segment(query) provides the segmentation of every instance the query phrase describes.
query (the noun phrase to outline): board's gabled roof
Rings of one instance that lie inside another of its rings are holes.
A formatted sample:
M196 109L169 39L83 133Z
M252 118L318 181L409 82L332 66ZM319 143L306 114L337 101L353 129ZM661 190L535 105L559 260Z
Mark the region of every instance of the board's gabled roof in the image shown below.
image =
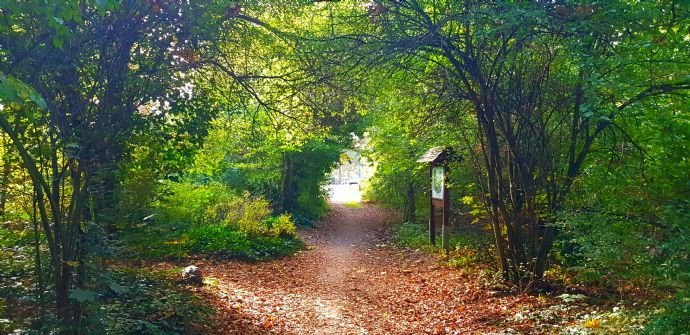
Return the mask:
M435 161L444 153L445 149L445 147L440 146L438 147L434 147L430 148L427 152L418 159L417 162L422 163L430 163Z

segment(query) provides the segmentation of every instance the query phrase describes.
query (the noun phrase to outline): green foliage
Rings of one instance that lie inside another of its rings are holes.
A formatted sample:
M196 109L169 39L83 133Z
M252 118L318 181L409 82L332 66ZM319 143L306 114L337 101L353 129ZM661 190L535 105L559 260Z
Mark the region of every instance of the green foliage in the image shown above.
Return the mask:
M185 334L185 324L198 324L211 316L211 310L201 304L199 300L184 288L175 283L179 277L179 268L168 271L153 271L122 266L118 266L110 271L97 271L90 279L86 287L70 290L70 298L81 303L89 316L83 323L85 333L97 335L102 334L124 335L129 334ZM0 291L0 332L9 334L20 328L27 334L50 334L63 326L49 312L47 299L50 295L49 282L42 301L35 295L37 288L33 259L33 234L29 228L18 224L10 227L4 224L0 229ZM44 309L43 319L36 319L25 314L28 308L35 310L39 318L38 310ZM47 253L44 249L40 256L47 260Z
M328 182L328 174L340 158L341 153L344 147L340 144L332 141L309 141L299 150L287 153L286 158L291 166L285 173L287 192L283 192L283 203L284 209L293 212L298 216L305 217L311 220L318 220L324 217L328 210L328 206L326 202L326 193L323 186ZM296 195L296 199L290 199Z
M377 99L371 102L369 107L372 111L367 115L368 121L371 125L368 134L371 140L367 154L371 160L377 162L377 167L374 175L365 185L363 198L381 205L406 211L408 207L423 208L425 196L420 190L424 190L423 185L427 179L424 167L416 162L417 158L431 145L425 138L420 138L419 125L416 115L406 115L402 111L409 111L411 106L421 106L423 103L417 95L411 93L420 91L423 85L416 84L403 73L398 73L390 81L376 82ZM409 199L407 194L410 183L416 192L414 199ZM407 90L409 94L400 94ZM416 202L413 206L410 201Z
M586 282L595 282L615 286L632 283L649 288L676 289L687 289L690 284L690 268L688 240L688 217L686 212L676 208L669 208L657 214L663 225L654 225L635 217L621 217L592 212L583 212L569 216L562 225L563 234L559 241L556 255L570 270L578 275L580 279Z
M294 237L296 232L296 228L289 214L283 214L273 217L269 217L262 222L265 227L266 232L271 235L275 236L286 237Z
M655 315L654 314L645 328L644 334L686 334L690 333L690 293L687 291L682 291L676 295L673 299L663 304L660 311Z
M10 319L8 323L0 323L0 333L5 332L9 333L22 325L20 320L14 320L12 316L17 314L26 303L34 303L39 299L34 295L37 291L37 278L35 273L34 242L34 235L32 229L24 223L14 223L7 221L0 224L0 319ZM46 254L42 249L39 256L46 258ZM40 264L45 267L45 260Z
M190 255L202 255L253 261L260 261L290 255L302 248L302 243L295 235L283 235L279 236L269 235L249 234L231 226L213 225L201 225L192 227L182 226L175 227L175 232L159 235L155 235L160 229L148 229L139 232L134 236L128 236L128 248L136 253L137 257L152 259L170 258L176 260L184 258ZM294 227L294 224L290 223L290 227Z
M191 229L187 234L187 240L183 242L182 249L192 254L202 254L233 258L251 261L261 261L283 256L290 255L302 248L302 242L293 235L282 236L249 234L239 230L234 230L230 227L222 226L199 226ZM288 223L293 227L292 223Z
M268 201L262 198L254 198L247 192L237 196L227 187L217 183L198 185L187 182L166 182L168 195L160 200L153 216L153 220L129 229L124 237L130 249L135 251L140 257L155 258L181 258L193 254L202 254L250 260L262 260L291 254L302 247L295 233L295 226L288 214L272 216Z
M91 259L105 254L104 244L83 243L94 236L93 231L116 231L118 173L135 140L155 134L159 143L167 141L170 149L181 138L192 138L185 143L197 141L202 133L189 134L177 125L188 119L204 121L213 112L194 104L192 94L181 92L190 85L190 77L182 73L198 66L197 54L189 48L211 37L214 26L207 25L215 10L223 10L207 2L171 2L163 5L147 1L30 1L3 1L0 13L5 24L0 29L0 39L4 40L0 53L0 128L9 138L12 148L17 154L9 166L3 158L2 185L5 189L6 167L26 175L24 182L30 185L20 206L38 221L43 244L48 249L49 267L35 267L50 279L54 293L46 298L54 300L61 333L78 333L83 324L79 308L90 300L82 287L92 273L85 268ZM169 153L184 153L183 150L158 150ZM130 205L139 199L130 195Z
M428 226L409 222L406 222L393 226L393 241L398 245L410 248L423 248L431 250L434 248L429 244L428 231Z
M139 170L135 171L130 171L118 187L117 192L118 205L116 216L122 220L118 223L123 229L127 229L133 222L138 222L144 218L152 214L152 209L155 203L161 196L161 192L164 188L161 184L155 173L149 170Z
M688 8L677 1L536 1L408 1L376 0L365 6L359 1L245 1L237 5L214 1L4 0L0 9L0 118L1 138L0 313L9 315L18 303L67 304L61 320L55 320L39 333L56 332L48 326L90 327L82 333L143 334L180 333L185 320L196 312L179 310L190 295L142 274L120 271L106 290L92 278L98 270L89 266L116 249L118 256L173 257L207 254L259 260L292 253L300 247L293 222L310 223L323 217L328 209L322 185L343 149L351 145L351 133L369 132L369 159L378 163L376 174L366 187L368 200L405 211L406 221L426 216L428 181L426 168L415 161L428 147L442 145L455 148L465 161L451 164L450 186L454 213L469 213L477 223L492 220L502 270L514 277L539 276L534 259L546 262L552 236L559 238L552 256L582 281L618 286L629 284L681 292L650 325L650 333L683 333L690 282L690 166L687 149L690 137ZM484 251L491 243L479 232L454 232L450 264L461 267L490 258ZM426 226L405 223L395 227L396 244L428 250ZM80 305L89 309L89 318L103 317L105 330L100 320L75 320ZM2 334L22 322L0 323ZM24 221L39 220L38 229Z
M289 212L297 223L308 223L321 218L327 211L326 195L322 187L327 180L327 174L332 168L344 146L337 141L329 139L307 137L299 141L284 139L283 134L277 135L273 128L263 123L270 121L262 119L248 119L244 116L224 115L216 120L203 147L197 155L189 172L190 176L202 182L211 181L224 185L240 192L245 191L261 196L268 201L275 212ZM252 143L251 148L247 148L246 143Z
M102 317L103 323L102 329L93 329L88 334L111 334L115 335L136 334L158 335L169 334L184 334L189 324L200 324L205 320L209 318L212 312L207 306L203 306L197 297L175 283L179 275L179 270L150 272L150 270L130 269L120 268L113 273L113 281L120 287L126 287L126 290L114 290L110 288L100 295L98 302L102 306L98 314Z
M28 102L32 102L38 107L43 109L47 108L47 104L43 97L31 87L25 83L11 76L6 75L0 72L0 102L8 105L8 108L16 109L20 109L20 106Z
M564 218L564 233L562 237L559 252L565 259L581 276L617 286L616 279L632 280L641 283L647 282L656 287L687 290L690 285L690 203L686 200L690 195L690 163L687 159L687 146L684 140L690 137L690 125L687 113L666 113L651 105L644 105L639 109L645 116L638 119L628 119L622 125L635 142L614 143L613 138L607 138L605 143L616 147L607 155L596 153L585 177L576 187L569 204L571 209L586 208ZM673 100L662 103L668 108L673 109ZM644 152L634 148L632 143L637 143Z
M202 184L196 184L188 182L168 182L166 185L168 195L161 199L158 206L164 222L172 222L185 223L191 225L222 222L224 218L218 218L216 213L212 213L215 207L225 203L233 199L232 190L222 185L216 183Z
M480 262L482 260L479 250L468 246L463 246L456 244L455 248L449 252L448 266L458 268L465 268L476 263ZM486 258L483 259L486 260Z
M238 230L247 234L254 235L263 235L293 237L295 236L295 227L291 220L290 215L286 214L282 214L278 216L270 216L271 210L268 201L262 198L252 198L248 191L241 196L229 198L216 201L206 209L207 221L223 226L234 227Z
M688 194L676 185L687 185L687 164L681 148L687 141L688 54L676 52L687 44L687 27L690 13L675 3L652 2L642 5L631 2L561 2L553 4L488 1L456 3L423 0L410 2L382 1L338 17L364 36L377 36L370 41L349 45L363 59L377 63L376 69L367 68L375 79L366 92L382 99L370 105L374 151L381 161L368 196L400 208L414 203L404 186L425 178L414 173L414 157L422 153L419 149L441 144L456 147L466 160L456 189L480 200L486 212L476 211L492 221L501 268L504 277L539 277L543 273L554 237L558 235L554 224L565 212L593 208L572 201L608 187L617 191L595 200L599 202L628 201L619 194L634 194L635 202L654 202L650 193L678 191L667 199L686 199ZM645 168L667 161L670 171L651 174L631 166L639 162ZM638 182L640 187L629 189L606 176L612 170L631 183ZM615 211L599 208L593 209L625 217L637 211L618 207ZM655 213L668 204L662 201L646 208L646 214ZM600 179L596 186L579 188L593 179ZM650 180L665 174L674 178L659 178L658 186ZM666 124L666 133L654 129ZM357 12L361 21L351 22ZM641 210L633 218L640 221Z
M271 212L268 202L263 199L251 199L249 193L245 192L243 196L225 200L217 201L212 205L208 207L207 214L210 219L216 224L235 225L241 230L250 233L258 234L263 233L268 233L260 223L268 217Z
M563 227L564 235L560 240L562 245L559 249L566 265L570 265L572 269L579 273L582 280L618 285L625 282L636 280L647 282L654 277L658 260L655 256L655 242L651 237L650 227L640 222L618 218L613 218L593 213L582 213L569 218Z

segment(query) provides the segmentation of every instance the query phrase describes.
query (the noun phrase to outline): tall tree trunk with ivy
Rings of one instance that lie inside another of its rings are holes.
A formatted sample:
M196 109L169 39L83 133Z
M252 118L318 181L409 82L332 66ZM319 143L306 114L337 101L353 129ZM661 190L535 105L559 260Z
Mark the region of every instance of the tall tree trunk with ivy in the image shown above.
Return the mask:
M283 154L282 184L281 195L281 207L283 212L290 212L296 209L297 205L297 187L295 179L295 163L291 152L287 152Z

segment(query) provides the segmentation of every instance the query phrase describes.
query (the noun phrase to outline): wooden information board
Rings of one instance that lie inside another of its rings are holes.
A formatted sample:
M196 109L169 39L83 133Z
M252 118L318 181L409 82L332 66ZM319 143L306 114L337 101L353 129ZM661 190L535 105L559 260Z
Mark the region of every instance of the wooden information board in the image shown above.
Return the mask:
M429 201L430 214L429 219L429 240L432 245L436 245L436 222L437 210L441 210L441 218L442 246L445 251L449 251L449 213L450 205L447 178L449 170L447 164L451 159L452 155L450 151L443 147L435 147L430 149L421 157L416 161L422 163L429 163L430 192Z

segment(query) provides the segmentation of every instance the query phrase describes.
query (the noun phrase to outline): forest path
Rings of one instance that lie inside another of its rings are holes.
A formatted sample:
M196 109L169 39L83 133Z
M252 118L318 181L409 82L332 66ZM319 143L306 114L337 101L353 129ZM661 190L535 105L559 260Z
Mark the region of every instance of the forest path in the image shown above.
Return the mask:
M294 256L261 263L247 263L231 261L207 261L200 264L210 283L201 290L202 298L217 310L217 325L210 326L209 333L218 334L446 334L486 333L497 330L501 319L505 319L505 306L525 305L530 306L536 303L532 298L523 296L501 297L492 292L480 288L471 275L438 266L436 258L418 251L400 249L389 245L389 223L394 217L390 212L373 206L352 207L334 203L328 218L317 228L299 232L308 248Z

